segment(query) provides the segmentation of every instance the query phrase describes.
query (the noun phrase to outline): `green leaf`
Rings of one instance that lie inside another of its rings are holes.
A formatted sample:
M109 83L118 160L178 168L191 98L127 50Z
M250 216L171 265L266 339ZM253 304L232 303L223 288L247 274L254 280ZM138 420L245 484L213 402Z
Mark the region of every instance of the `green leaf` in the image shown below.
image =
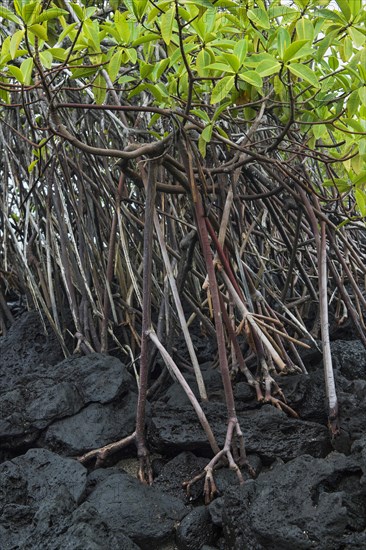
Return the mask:
M125 52L128 58L131 62L133 64L135 64L137 60L137 50L134 48L129 48L125 50Z
M365 187L366 183L366 170L364 170L359 174L357 175L355 179L352 180L352 184L356 186L362 185L361 186L361 187Z
M40 12L41 8L41 4L38 2L31 2L23 6L22 11L22 16L23 20L27 25L31 25L33 21L38 15Z
M201 109L193 109L190 111L191 115L192 115L196 116L202 120L208 123L210 122L210 118L207 113L207 112Z
M302 17L302 18L298 20L296 24L296 28L297 36L299 40L308 40L312 42L314 38L314 28L312 23L308 18Z
M207 142L203 139L202 134L199 136L198 143L198 148L201 155L204 159L206 156L206 152Z
M241 64L243 63L246 57L248 49L248 40L246 39L242 39L238 41L233 50L233 52L238 58Z
M142 79L147 78L153 70L154 69L154 65L146 63L145 62L141 60L140 63L140 75Z
M208 143L209 142L210 142L212 136L213 126L212 124L208 124L202 132L202 134L201 135L203 140Z
M68 16L68 11L64 10L60 8L51 8L49 9L44 11L38 16L37 17L34 22L39 23L50 20L55 19L61 16Z
M363 0L353 0L349 1L349 7L353 16L355 17L360 13L362 13L363 6L362 5Z
M285 63L293 59L296 59L303 56L302 51L303 51L307 52L303 55L307 55L309 53L309 49L308 45L309 41L307 39L303 40L299 40L294 42L287 47L284 52L282 59Z
M366 106L366 87L365 85L360 88L359 87L358 93L361 101L364 106Z
M19 46L22 39L26 30L22 29L17 31L12 35L10 43L9 52L12 60L13 59L14 59Z
M241 65L241 63L239 59L236 55L228 53L223 53L222 56L228 63L231 67L235 73L237 73Z
M39 159L37 159L33 161L29 164L28 169L28 173L31 173L32 172L39 161Z
M71 6L76 15L80 21L84 21L85 17L85 8L76 3L70 3Z
M356 202L359 210L362 217L366 217L366 195L364 191L358 188L354 190Z
M315 138L318 139L322 137L327 133L326 126L323 124L317 124L312 127L312 131Z
M21 20L11 11L9 9L0 6L0 18L6 19L11 21L19 25L20 23L21 25Z
M159 62L156 65L153 72L153 78L154 82L157 82L165 71L168 66L169 66L170 60L169 58L165 58L167 59L163 59Z
M136 79L133 77L127 75L123 75L118 79L118 83L121 84L129 83L130 82L134 82Z
M163 39L166 45L169 45L172 37L174 18L175 20L175 4L160 17L161 33Z
M320 87L318 79L313 70L311 70L308 66L297 63L292 63L288 65L288 68L292 74L304 80L310 84L315 87Z
M352 26L348 28L348 32L350 36L357 48L359 48L365 45L366 40L366 36L356 28Z
M223 99L229 95L233 88L235 79L235 76L225 76L218 82L212 91L211 100L211 104L219 103Z
M234 72L231 66L223 63L214 63L207 65L206 69L217 70L223 72L229 73L233 73Z
M355 0L336 0L336 2L338 5L341 11L347 22L349 22L351 15L350 2L352 2Z
M63 40L75 29L76 25L76 23L72 23L64 28L64 29L58 38L58 44L62 44Z
M42 40L47 41L48 38L47 33L47 28L40 24L35 24L28 27L28 31L32 33Z
M115 80L119 72L121 66L122 58L122 51L120 48L120 50L115 53L114 53L109 62L107 71L112 82Z
M185 0L185 4L192 4L196 6L200 6L208 9L212 9L212 5L209 0Z
M49 50L45 50L41 52L40 52L39 56L42 64L45 68L50 69L52 66L53 58L52 54Z
M105 80L101 74L98 74L94 81L92 89L96 103L99 104L103 104L107 91L106 81Z
M196 68L198 75L198 76L203 77L207 76L209 71L208 70L208 66L211 60L211 58L208 52L204 49L202 49L198 54L196 60Z
M247 15L248 17L256 26L261 27L265 29L269 29L270 27L269 19L268 15L266 11L260 8L254 8L256 9L252 9L248 10Z
M269 76L273 74L278 73L281 66L281 64L275 60L274 61L267 59L269 60L264 60L258 63L256 67L256 72L262 77L264 77Z
M123 13L124 14L116 10L114 19L115 25L122 43L126 44L129 42L131 35L131 30L130 25L126 20L126 16L127 12Z
M361 100L359 93L360 89L358 90L354 90L350 95L347 101L347 113L348 117L351 117L356 114L360 105L360 98Z
M95 67L86 66L84 67L80 67L72 70L72 78L75 79L86 77L93 75L99 70Z
M249 70L247 71L239 74L238 77L244 81L256 87L257 88L262 88L263 84L263 82L262 78L258 73L254 71Z
M18 67L11 65L9 66L8 67L8 72L19 82L23 84L24 83L23 79L24 79L22 72Z
M342 120L343 124L347 124L349 130L351 129L359 133L363 133L365 132L365 128L362 124L361 120L359 120L351 118L345 118Z
M291 37L287 29L285 28L280 27L277 34L277 45L279 56L282 60L285 50L290 46L291 42Z
M96 52L100 52L99 26L98 21L94 20L93 21L89 19L84 22L83 26L83 30L85 33L86 38L87 36L89 46L91 47L92 51Z
M145 35L144 35L133 41L131 45L132 47L136 47L142 44L153 41L153 40L157 40L157 34L155 33L149 33Z
M65 60L67 56L67 51L63 48L50 48L48 51L53 57L54 58L61 61L65 61Z

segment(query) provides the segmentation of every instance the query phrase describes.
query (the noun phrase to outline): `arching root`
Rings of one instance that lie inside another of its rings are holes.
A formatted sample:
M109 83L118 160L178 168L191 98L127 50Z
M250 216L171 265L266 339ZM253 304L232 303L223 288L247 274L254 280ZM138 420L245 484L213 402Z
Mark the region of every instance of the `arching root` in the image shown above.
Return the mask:
M122 439L104 446L97 449L94 449L78 457L77 460L81 463L85 465L91 460L95 459L95 468L102 467L108 457L120 450L135 442L138 450L139 465L138 474L138 479L145 484L152 484L153 478L149 452L143 440L137 443L136 438L136 432L133 432L132 434Z
M183 487L185 487L189 497L191 486L203 478L205 478L204 487L204 493L205 503L208 504L214 499L218 492L214 477L214 470L221 466L226 465L236 473L240 484L244 484L244 479L241 472L240 467L245 465L248 469L251 476L254 477L256 473L248 463L244 445L244 438L237 417L229 418L225 443L223 449L214 456L202 472L190 480L183 483Z

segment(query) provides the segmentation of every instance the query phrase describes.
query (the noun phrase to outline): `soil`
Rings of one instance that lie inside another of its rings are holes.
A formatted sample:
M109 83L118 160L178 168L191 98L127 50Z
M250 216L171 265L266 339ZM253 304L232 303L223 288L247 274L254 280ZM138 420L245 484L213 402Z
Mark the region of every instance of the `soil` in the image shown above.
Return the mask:
M109 458L103 468L95 469L91 462L86 469L75 457L128 435L133 431L137 393L134 373L117 357L95 354L64 359L56 339L43 325L35 311L20 316L0 342L0 549L49 550L58 549L81 550L138 549L219 550L304 549L337 550L366 548L366 351L358 340L342 339L342 333L331 343L340 408L341 435L332 442L328 429L321 353L314 349L303 356L308 375L289 375L278 380L290 406L300 415L294 419L270 405L257 403L253 391L240 376L233 382L240 424L245 436L248 459L255 477L243 468L244 484L239 486L236 474L224 467L216 471L217 496L209 505L204 505L202 480L193 485L189 496L181 484L202 471L212 454L205 435L189 402L178 384L171 380L148 406L147 440L153 454L154 484L150 487L141 485L136 478L137 463L135 447L129 447ZM194 336L210 400L203 407L219 444L223 446L226 430L226 412L219 373L214 367L215 350L206 337ZM196 392L195 381L188 371L185 376Z

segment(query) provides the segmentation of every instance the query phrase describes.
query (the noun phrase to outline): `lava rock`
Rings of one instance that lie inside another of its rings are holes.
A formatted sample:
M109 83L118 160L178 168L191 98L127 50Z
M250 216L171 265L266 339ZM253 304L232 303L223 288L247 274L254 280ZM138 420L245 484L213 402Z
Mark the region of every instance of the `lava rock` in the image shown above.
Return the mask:
M131 391L116 402L107 404L93 403L87 406L72 416L54 422L39 439L38 444L61 454L74 456L82 454L90 450L104 446L109 443L130 435L134 431L137 402L137 395Z
M14 323L10 328L6 335L0 338L0 392L13 387L15 381L26 374L33 374L40 371L44 372L61 361L64 357L61 347L55 335L47 323L44 326L38 313L34 311L22 314Z
M338 453L332 453L325 459L319 459L304 455L260 475L257 480L250 481L239 487L234 486L228 489L224 495L223 526L226 550L240 550L244 548L274 550L279 548L283 550L304 549L336 550L347 547L347 540L361 540L366 526L366 489L358 484L362 473L359 463L354 459Z
M366 379L366 350L362 342L357 340L353 341L341 340L337 340L331 343L331 348L333 368L340 371L343 376L350 380L359 379Z
M178 455L167 463L162 469L159 475L154 481L154 486L158 489L177 498L188 504L195 501L202 496L203 492L204 479L203 478L192 485L188 494L186 489L183 486L183 482L191 480L202 472L207 464L207 458L199 457L190 452L183 452Z
M73 460L63 458L44 449L31 449L25 454L0 465L0 538L2 548L17 548L24 543L27 548L38 546L26 546L26 540L31 541L36 532L40 532L51 528L53 520L61 514L67 515L72 512L81 501L86 485L87 470L79 463Z
M327 416L326 399L324 377L324 373L322 367L310 372L306 375L291 375L279 378L277 381L286 397L286 401L289 406L295 410L301 419L323 424L327 424Z
M302 454L309 454L316 457L324 457L331 449L328 431L326 427L316 423L290 418L274 407L267 405L257 410L249 410L238 413L239 422L244 435L246 451L260 456L261 460L266 464L270 463L278 457L286 461L290 460ZM160 452L176 454L182 450L191 451L203 456L212 456L212 452L208 444L206 436L194 412L191 407L181 408L167 407L157 403L153 409L149 434L149 439L154 447ZM221 403L209 403L202 405L219 445L223 446L226 434L226 422L227 418L226 407Z
M179 550L200 550L204 544L210 544L215 542L217 535L215 527L211 521L208 509L204 506L199 506L194 509L188 514L184 518L181 522L177 530L176 542Z
M211 362L206 362L200 366L202 377L204 381L207 394L210 400L219 398L222 399L223 395L223 388L221 375L218 369L213 368ZM188 398L182 387L178 382L174 382L160 398L160 401L170 406L172 405L176 407L181 406L183 407L190 403ZM196 397L200 400L199 392L195 376L192 374L185 373L184 376L186 380Z
M95 508L102 519L108 526L111 533L117 534L121 532L129 537L144 550L152 550L161 548L162 543L173 538L175 529L178 523L187 514L188 510L180 500L164 493L155 488L144 485L123 471L118 472L114 469L105 470L102 476L97 475L95 487L87 497L86 501Z
M108 403L119 398L128 392L132 384L133 380L123 364L116 358L100 354L91 354L83 357L73 357L65 360L51 368L44 366L42 372L39 364L35 373L19 376L16 372L12 383L9 383L9 388L0 394L0 442L8 449L24 448L34 442L42 430L57 420L74 415L87 405L91 403Z

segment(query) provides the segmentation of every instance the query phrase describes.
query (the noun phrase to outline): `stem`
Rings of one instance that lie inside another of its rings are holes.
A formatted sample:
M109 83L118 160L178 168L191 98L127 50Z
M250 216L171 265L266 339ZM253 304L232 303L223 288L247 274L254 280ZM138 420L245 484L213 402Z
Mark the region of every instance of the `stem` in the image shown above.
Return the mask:
M148 176L146 196L145 218L143 252L143 298L142 321L141 349L140 366L140 385L138 397L136 423L136 443L138 454L140 460L147 460L148 454L145 442L145 430L146 402L148 378L148 333L151 327L151 319L152 261L153 229L153 224L154 208L156 192L156 182L157 166L155 161L150 161L148 165ZM148 482L153 481L150 471L148 477Z
M158 349L168 369L172 371L185 392L191 403L205 432L212 449L215 454L219 452L220 450L206 416L193 392L175 362L161 343L156 334L153 330L150 330L148 334L152 341Z

